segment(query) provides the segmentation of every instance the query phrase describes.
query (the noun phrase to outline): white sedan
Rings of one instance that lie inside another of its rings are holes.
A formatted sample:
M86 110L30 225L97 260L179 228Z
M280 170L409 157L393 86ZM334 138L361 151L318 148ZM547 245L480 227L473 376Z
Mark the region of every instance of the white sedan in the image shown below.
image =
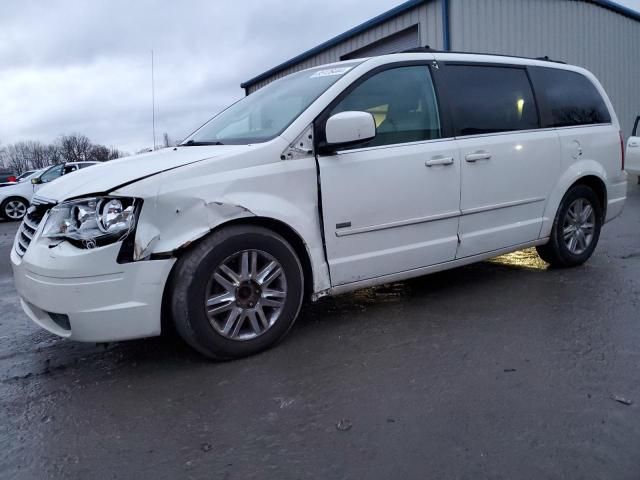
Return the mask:
M22 219L26 213L34 193L44 184L49 183L64 175L71 173L79 169L94 165L100 162L69 162L33 172L28 177L24 178L19 182L2 188L0 188L0 215L6 219L12 221L18 221Z

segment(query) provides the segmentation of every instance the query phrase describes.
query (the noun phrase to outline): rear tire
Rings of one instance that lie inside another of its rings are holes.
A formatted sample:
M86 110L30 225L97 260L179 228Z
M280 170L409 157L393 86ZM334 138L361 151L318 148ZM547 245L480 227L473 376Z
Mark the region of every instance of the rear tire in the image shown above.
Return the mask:
M278 343L292 327L299 313L303 297L303 270L294 250L283 237L265 228L254 226L231 226L211 234L178 260L173 272L170 288L172 317L177 331L189 345L207 357L220 360L239 358L257 353Z
M10 221L21 221L24 217L29 207L29 203L25 199L18 197L10 197L4 201L0 207L0 212L4 218Z
M597 245L603 221L603 210L597 195L589 186L579 184L572 187L564 196L556 215L549 240L547 244L536 247L539 256L553 267L566 268L580 265L590 258Z

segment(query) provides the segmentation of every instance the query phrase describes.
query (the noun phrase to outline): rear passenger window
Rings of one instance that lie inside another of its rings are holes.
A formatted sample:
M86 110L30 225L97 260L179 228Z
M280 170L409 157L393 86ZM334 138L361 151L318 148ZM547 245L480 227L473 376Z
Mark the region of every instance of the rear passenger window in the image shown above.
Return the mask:
M440 138L440 123L435 95L428 66L409 66L389 69L376 74L365 80L345 96L331 111L330 115L346 111L366 111L373 115L377 129L376 138L351 148L396 144Z
M530 84L525 70L520 68L499 67L476 65L447 65L447 88L456 135L460 136L532 129L538 128L538 114Z
M542 123L544 127L557 127L606 123L611 122L611 117L600 94L592 82L580 73L558 69L539 67L534 67L530 70L535 89L541 104L542 114Z

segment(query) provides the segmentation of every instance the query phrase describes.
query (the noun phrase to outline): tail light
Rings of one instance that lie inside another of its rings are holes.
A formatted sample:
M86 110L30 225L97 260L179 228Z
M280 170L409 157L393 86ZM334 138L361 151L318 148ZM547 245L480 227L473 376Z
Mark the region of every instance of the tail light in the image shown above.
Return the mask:
M621 152L621 170L625 170L625 150L624 137L622 131L619 131L620 142Z
M17 180L15 176L9 176L7 179L8 182L16 182Z

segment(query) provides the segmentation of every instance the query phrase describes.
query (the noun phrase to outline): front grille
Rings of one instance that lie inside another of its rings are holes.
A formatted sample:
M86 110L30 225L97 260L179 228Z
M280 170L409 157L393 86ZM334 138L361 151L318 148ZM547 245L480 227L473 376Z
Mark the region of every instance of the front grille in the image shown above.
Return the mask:
M34 197L20 227L16 236L15 247L17 253L21 258L25 254L37 230L40 223L45 215L55 204L55 202L53 202Z

